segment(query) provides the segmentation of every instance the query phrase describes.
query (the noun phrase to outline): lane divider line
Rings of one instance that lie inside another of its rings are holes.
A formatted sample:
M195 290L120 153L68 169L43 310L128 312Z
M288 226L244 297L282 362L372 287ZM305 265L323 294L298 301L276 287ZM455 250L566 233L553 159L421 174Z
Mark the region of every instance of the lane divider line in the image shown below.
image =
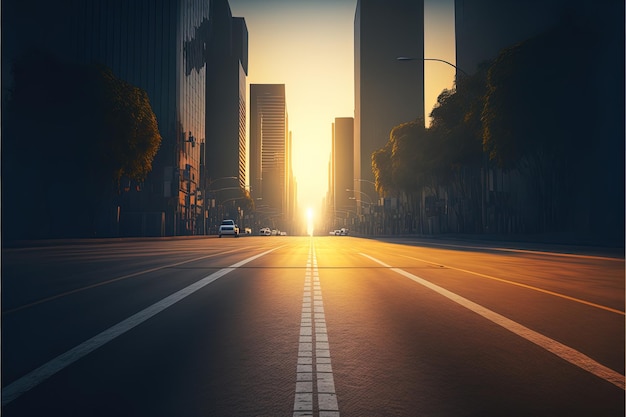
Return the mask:
M83 287L45 298L8 310L2 312L3 315L7 315L13 313L50 301L54 300L86 290L109 284L122 280L168 268L172 268L178 266L208 258L219 256L227 253L243 251L242 247L228 251L220 252L221 253L207 255L175 263L140 271L114 278Z
M297 366L297 374L293 417L312 417L317 410L320 417L340 417L335 389L323 302L315 251L311 240L305 276ZM317 409L314 400L317 396Z
M220 270L180 290L142 310L64 353L18 379L1 390L2 400L0 405L5 406L24 393L38 385L50 377L102 346L134 328L159 313L190 295L227 274L248 263L264 256L282 247L280 246L248 258Z
M626 377L618 372L601 364L580 352L555 340L543 335L497 313L467 299L417 276L398 268L393 267L367 254L361 253L359 254L401 275L406 277L427 288L432 290L458 304L521 337L537 345L570 363L616 386L622 390L626 390Z
M436 265L466 273L501 282L544 293L553 296L565 299L614 313L624 316L626 312L584 300L555 292L537 287L488 275L476 272L454 267L422 259L404 255L400 255L400 256L426 263Z

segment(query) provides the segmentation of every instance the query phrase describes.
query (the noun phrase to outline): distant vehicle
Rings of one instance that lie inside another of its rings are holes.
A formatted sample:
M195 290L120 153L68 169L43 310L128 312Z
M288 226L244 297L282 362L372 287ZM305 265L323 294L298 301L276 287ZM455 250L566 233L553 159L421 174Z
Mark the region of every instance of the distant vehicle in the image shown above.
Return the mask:
M247 234L252 234L252 229L248 227L247 226L244 230L244 233Z
M239 229L237 225L235 224L234 220L224 219L219 227L218 236L220 238L224 235L231 235L235 237L239 237Z
M264 236L270 236L271 234L271 230L269 228L265 227L266 228L261 228L259 232L259 235Z
M329 233L332 235L339 236L345 236L349 235L349 229L345 228L340 228L342 229L337 229Z
M341 230L337 229L329 233L332 235L339 236L341 232Z
M287 233L283 231L281 231L280 234L280 236L287 236Z

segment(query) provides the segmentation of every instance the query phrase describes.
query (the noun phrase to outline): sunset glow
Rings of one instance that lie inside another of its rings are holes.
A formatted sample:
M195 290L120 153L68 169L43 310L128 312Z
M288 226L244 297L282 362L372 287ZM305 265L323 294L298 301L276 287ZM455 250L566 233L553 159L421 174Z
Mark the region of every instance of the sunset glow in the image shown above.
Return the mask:
M338 0L331 2L316 2L292 0L279 1L229 0L233 16L245 17L249 35L249 65L248 84L285 84L289 129L293 134L293 167L298 187L298 203L300 207L320 208L328 187L328 166L331 150L331 127L336 117L354 117L354 19L357 0ZM425 31L431 31L434 35L425 34L425 53L430 56L455 62L454 50L453 1L425 0ZM441 90L452 87L454 70L438 63L425 63L426 88L426 119Z

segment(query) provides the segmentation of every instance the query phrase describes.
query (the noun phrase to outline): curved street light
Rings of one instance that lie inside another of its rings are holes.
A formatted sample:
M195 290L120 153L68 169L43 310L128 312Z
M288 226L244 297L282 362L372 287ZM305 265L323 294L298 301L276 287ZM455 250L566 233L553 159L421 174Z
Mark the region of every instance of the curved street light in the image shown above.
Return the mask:
M465 72L465 71L453 64L445 60L440 59L436 58L418 58L402 56L400 56L396 58L396 60L401 61L435 61L444 63L454 68L466 76L469 76L469 74Z
M374 186L376 186L375 182L368 180L356 178L354 179L353 180L353 181L366 182Z

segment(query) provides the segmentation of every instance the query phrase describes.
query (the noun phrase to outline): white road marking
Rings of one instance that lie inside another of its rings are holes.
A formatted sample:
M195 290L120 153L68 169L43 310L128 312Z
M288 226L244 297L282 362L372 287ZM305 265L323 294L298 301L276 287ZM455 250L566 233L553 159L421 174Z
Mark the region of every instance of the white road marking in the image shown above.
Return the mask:
M244 247L235 249L214 254L210 254L195 258L162 266L140 271L93 284L42 299L2 312L3 316L9 314L47 302L90 289L105 285L137 276L146 274L167 268L171 268L196 261L229 253L244 250Z
M293 417L312 417L315 411L314 402L315 393L317 396L317 408L320 417L340 417L334 383L321 289L314 246L311 241L305 276L298 355L296 388Z
M88 340L53 359L10 384L2 390L2 406L7 405L24 393L38 385L48 378L102 346L130 330L207 285L238 268L271 252L280 248L278 247L248 258L218 271L178 291L122 321Z
M491 321L554 354L572 364L624 390L626 389L626 380L625 376L599 363L582 353L559 342L530 329L518 323L467 299L401 269L392 267L377 259L364 253L359 253L363 256L438 293L443 296Z
M404 255L400 255L400 256L411 259L430 264L435 265L462 272L505 283L521 287L565 299L614 313L621 315L626 315L624 311L601 305L588 301L540 288L521 283L476 272L450 266L439 263Z

